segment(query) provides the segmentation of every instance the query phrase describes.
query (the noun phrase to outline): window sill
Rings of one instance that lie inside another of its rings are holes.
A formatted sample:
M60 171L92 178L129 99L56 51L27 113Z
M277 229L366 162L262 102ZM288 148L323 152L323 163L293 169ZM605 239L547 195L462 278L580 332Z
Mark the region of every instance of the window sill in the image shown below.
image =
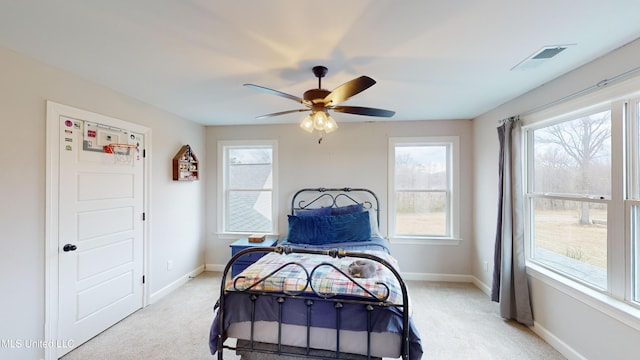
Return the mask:
M444 238L422 237L424 238L416 237L389 237L388 239L391 244L404 245L460 245L463 239L453 238Z
M526 265L528 275L581 302L637 330L640 330L640 307L612 297L611 296L571 280L543 267L535 263L528 261Z

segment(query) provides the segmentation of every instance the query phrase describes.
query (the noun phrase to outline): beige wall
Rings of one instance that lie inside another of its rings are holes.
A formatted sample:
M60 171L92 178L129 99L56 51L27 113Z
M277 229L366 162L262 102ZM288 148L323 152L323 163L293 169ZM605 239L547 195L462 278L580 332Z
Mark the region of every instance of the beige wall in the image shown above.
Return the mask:
M178 183L171 180L171 160L182 144L189 143L202 161L206 160L204 131L203 127L62 71L0 48L0 119L3 129L0 133L0 215L0 339L37 340L44 338L45 236L45 107L48 100L142 125L152 129L153 150L150 156L152 201L149 211L150 235L149 290L153 295L204 263L204 181L189 183ZM38 348L11 350L4 347L0 349L0 359L41 359L44 351ZM174 271L167 272L166 262L171 258L174 262Z
M473 196L474 236L472 273L488 286L492 283L491 274L482 271L482 261L489 261L493 267L493 247L495 237L497 186L498 145L496 128L500 119L528 112L589 87L639 66L640 52L640 39L636 41L501 106L473 120L473 144L474 183ZM609 314L621 314L610 305L597 300L587 301L578 299L558 282L538 276L530 276L533 311L536 324L534 330L571 359L623 359L634 358L640 343L640 319L629 315L616 318Z
M304 132L296 124L259 126L216 126L207 128L207 263L218 266L224 264L230 257L229 244L236 238L225 238L217 235L216 220L217 189L215 176L217 155L217 142L221 140L278 139L279 163L279 228L281 239L287 232L287 217L292 195L301 187L364 187L373 190L379 197L381 204L381 232L386 235L387 213L387 158L389 137L442 136L460 136L461 182L461 242L457 245L407 245L391 244L391 251L399 261L402 271L424 278L434 275L440 278L452 279L460 275L470 275L471 251L473 241L471 222L472 195L471 152L472 147L471 122L467 120L454 121L368 122L339 122L339 129L333 133L326 135L322 144L317 144L317 135Z

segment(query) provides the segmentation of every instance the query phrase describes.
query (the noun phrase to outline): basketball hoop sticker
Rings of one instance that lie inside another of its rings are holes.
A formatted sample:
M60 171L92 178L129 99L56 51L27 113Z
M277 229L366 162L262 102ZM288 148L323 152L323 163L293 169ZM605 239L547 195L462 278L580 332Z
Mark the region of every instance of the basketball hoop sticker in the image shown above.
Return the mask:
M82 147L79 157L87 161L105 162L123 165L134 165L136 160L141 160L141 156L144 139L143 135L132 132L128 130L107 125L85 121L81 121Z
M122 144L112 143L114 144L104 145L104 152L108 154L112 154L114 158L116 163L125 164L129 164L133 163L134 157L139 152L138 145Z

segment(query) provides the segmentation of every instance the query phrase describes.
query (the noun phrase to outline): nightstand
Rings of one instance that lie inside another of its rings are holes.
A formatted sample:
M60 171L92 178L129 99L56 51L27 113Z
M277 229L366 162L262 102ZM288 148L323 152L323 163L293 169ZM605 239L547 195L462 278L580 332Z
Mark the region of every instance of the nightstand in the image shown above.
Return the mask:
M232 251L231 256L233 256L239 252L245 249L255 247L271 247L276 246L278 239L276 238L268 238L261 242L257 243L249 242L247 238L243 238L233 242L230 246ZM247 254L238 259L232 266L232 276L234 277L267 253L255 252L253 253Z

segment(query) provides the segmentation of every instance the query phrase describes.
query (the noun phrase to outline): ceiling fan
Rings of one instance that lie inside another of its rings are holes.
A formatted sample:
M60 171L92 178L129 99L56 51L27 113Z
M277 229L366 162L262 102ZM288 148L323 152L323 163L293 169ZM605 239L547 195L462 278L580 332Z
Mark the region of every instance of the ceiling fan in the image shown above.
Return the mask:
M310 111L310 114L304 119L300 125L306 131L311 132L315 129L329 133L337 129L337 125L327 112L330 110L338 112L360 115L380 117L391 117L396 113L393 111L366 107L350 106L344 106L338 105L361 92L374 85L377 82L368 76L361 76L345 83L330 91L322 88L321 81L328 71L327 67L321 66L316 66L312 68L314 74L318 79L318 88L305 91L302 98L272 89L252 84L243 84L248 87L264 92L293 100L305 106L307 108L283 111L259 116L256 118L259 119L292 113Z

